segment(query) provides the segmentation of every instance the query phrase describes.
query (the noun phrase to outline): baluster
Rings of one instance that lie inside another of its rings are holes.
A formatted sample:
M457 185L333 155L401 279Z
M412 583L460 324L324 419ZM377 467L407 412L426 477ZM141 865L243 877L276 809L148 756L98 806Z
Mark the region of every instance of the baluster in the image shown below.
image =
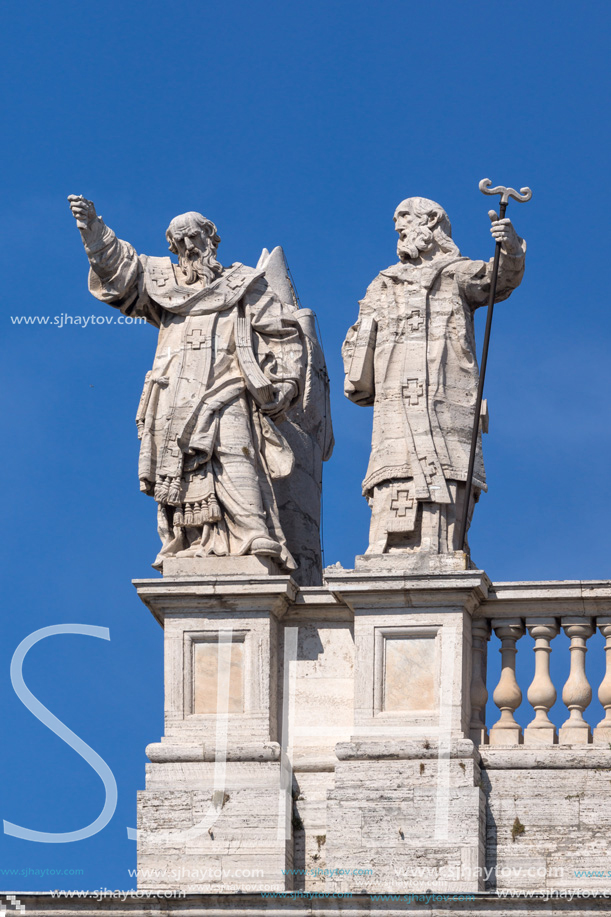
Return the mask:
M594 744L603 744L608 747L611 743L611 617L598 617L597 622L598 626L606 641L605 649L606 665L606 672L603 680L600 685L598 692L598 698L605 711L605 716L594 730L593 738Z
M471 705L471 712L470 735L473 742L477 745L488 744L488 734L485 723L485 711L488 694L486 687L487 649L487 642L490 636L490 629L489 622L484 619L475 619L472 624L472 674L470 695Z
M535 640L535 673L527 694L528 701L535 710L535 716L524 732L524 745L545 745L557 743L557 734L554 724L549 720L548 712L556 701L557 693L550 676L550 657L551 651L550 642L559 633L559 625L554 617L528 618L525 623L529 633Z
M492 620L492 626L496 634L501 640L502 671L498 684L493 693L493 700L501 712L500 718L492 727L490 731L490 745L516 745L522 743L522 730L513 717L514 712L520 704L522 699L522 693L516 681L515 670L516 642L524 634L524 626L520 618Z
M570 651L570 673L562 693L562 700L570 711L570 715L560 729L559 740L561 744L587 744L592 740L590 727L583 717L583 712L589 704L592 698L592 690L585 673L585 655L587 650L586 641L593 634L592 620L588 618L566 617L561 619L564 630L571 640Z

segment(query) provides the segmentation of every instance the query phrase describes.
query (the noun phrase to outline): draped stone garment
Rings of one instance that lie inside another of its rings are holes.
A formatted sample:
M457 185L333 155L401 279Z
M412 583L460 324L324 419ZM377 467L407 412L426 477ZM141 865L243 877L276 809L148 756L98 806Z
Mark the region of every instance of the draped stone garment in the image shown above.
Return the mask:
M239 445L245 456L255 460L261 477L261 491L271 537L282 542L270 479L291 473L295 456L269 414L258 409L273 400L274 383L287 382L292 385L292 402L296 401L304 388L305 350L298 320L270 289L262 272L238 263L223 269L221 276L204 289L179 284L171 259L138 256L132 246L116 237L100 220L85 243L91 266L88 284L93 295L130 316L143 316L160 331L153 367L147 375L136 419L141 443L139 474L142 489L164 506L177 507L174 524L194 505L204 516L198 523L215 523L218 519L212 459L219 431L219 421L230 404L247 415L247 435ZM256 531L241 539L235 553L244 553Z
M446 481L466 481L479 372L477 364L473 320L473 310L487 303L493 263L462 258L457 254L444 256L423 265L399 263L378 274L360 304L358 321L349 331L342 350L346 374L357 390L347 394L355 403L374 405L372 452L363 485L364 496L370 496L376 484L391 480L413 478L417 500L451 503ZM519 256L501 255L496 301L505 300L520 283L524 269L524 253ZM479 436L473 487L487 489ZM355 376L354 364L360 363Z

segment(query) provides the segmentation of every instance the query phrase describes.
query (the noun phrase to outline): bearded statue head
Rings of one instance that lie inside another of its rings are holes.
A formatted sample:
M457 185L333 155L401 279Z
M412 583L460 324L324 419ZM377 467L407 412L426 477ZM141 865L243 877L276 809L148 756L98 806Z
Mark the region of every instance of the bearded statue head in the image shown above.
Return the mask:
M197 212L187 212L176 217L172 220L166 232L170 251L178 255L179 265L185 276L185 283L190 284L199 279L206 284L211 283L223 269L216 257L216 252L220 241L215 224Z
M397 253L400 260L406 262L417 259L423 253L433 254L437 251L446 254L461 255L451 236L451 225L446 211L434 201L420 197L412 197L401 202L396 209L394 216L395 228L399 235L397 246Z

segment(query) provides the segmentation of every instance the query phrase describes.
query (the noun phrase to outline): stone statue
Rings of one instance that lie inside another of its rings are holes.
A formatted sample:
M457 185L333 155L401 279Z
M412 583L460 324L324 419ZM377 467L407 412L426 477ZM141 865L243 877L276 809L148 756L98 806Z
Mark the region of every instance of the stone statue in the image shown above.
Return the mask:
M445 210L432 200L416 197L401 201L393 216L399 237L397 251L400 261L377 275L360 303L358 321L349 331L343 347L346 396L359 405L374 406L372 451L362 490L372 510L368 555L403 553L422 555L452 554L463 549L458 543L458 531L464 500L478 379L473 317L474 309L487 304L493 263L463 258L451 237L451 225ZM501 220L490 210L492 237L502 243L496 301L505 300L520 283L524 272L525 242L518 237L509 219ZM479 436L468 520L486 484ZM483 409L481 429L487 431L487 418Z
M293 571L302 585L320 582L321 570L319 537L321 462L330 456L333 445L326 370L311 310L299 309L281 248L264 253L256 269L238 263L223 268L216 256L220 240L214 223L194 211L173 218L166 233L170 251L178 256L178 265L168 257L139 256L130 244L120 240L98 215L92 202L74 194L68 197L90 262L89 289L94 296L129 316L141 316L160 330L153 367L146 377L136 419L141 444L139 466L140 489L156 499L162 548L153 566L161 570L166 558L253 554L271 558L285 571Z

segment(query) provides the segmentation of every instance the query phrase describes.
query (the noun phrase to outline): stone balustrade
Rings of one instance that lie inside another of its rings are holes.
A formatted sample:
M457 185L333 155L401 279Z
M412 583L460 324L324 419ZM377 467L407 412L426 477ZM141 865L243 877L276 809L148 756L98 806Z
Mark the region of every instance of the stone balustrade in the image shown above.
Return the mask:
M564 746L597 745L611 747L611 615L584 615L582 606L577 615L551 614L553 603L540 603L545 615L495 616L494 603L487 603L480 616L472 620L472 640L471 719L470 728L471 739L478 745L505 746L525 745L542 747L556 745ZM589 639L598 628L605 639L605 675L598 687L598 698L605 711L604 717L593 730L583 715L592 701L593 690L586 673L586 657ZM568 715L558 730L550 719L549 712L556 702L560 687L555 685L550 674L550 661L554 640L563 631L569 639L570 665L568 677L561 689L561 698ZM520 639L526 632L535 640L532 650L526 647L520 652L533 652L533 676L525 695L534 713L524 729L516 722L515 713L523 700L523 694L516 677L516 659ZM491 696L499 712L498 719L488 727L485 714L489 693L486 683L488 641L492 632L500 639L501 669L500 676ZM560 608L566 611L566 603L560 603Z

